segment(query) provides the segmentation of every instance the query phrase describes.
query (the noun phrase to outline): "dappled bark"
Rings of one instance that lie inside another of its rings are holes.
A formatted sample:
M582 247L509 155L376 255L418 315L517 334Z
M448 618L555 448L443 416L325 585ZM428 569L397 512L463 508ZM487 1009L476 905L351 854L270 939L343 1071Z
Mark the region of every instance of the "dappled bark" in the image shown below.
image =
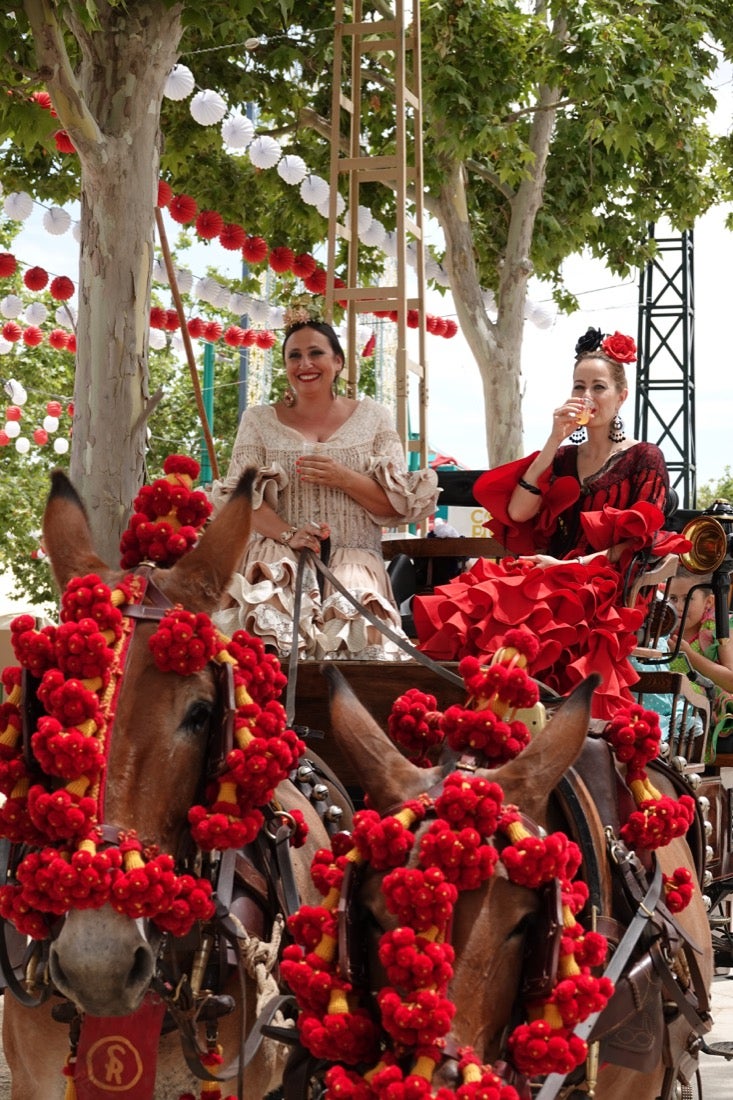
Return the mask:
M74 431L70 472L87 505L97 546L110 563L119 560L119 538L143 478L148 388L149 299L154 246L154 219L160 159L160 107L167 74L175 63L181 34L181 5L139 2L123 7L98 3L99 27L91 32L68 7L64 16L82 48L80 65L73 69L66 54L57 6L45 0L25 0L25 8L32 28L40 70L60 119L75 144L81 163L81 234Z

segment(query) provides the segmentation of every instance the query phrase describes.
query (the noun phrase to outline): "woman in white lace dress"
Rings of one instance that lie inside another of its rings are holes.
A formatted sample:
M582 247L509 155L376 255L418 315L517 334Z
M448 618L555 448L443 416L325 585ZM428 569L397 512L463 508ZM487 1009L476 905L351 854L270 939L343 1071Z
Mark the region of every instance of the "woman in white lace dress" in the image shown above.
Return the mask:
M382 527L420 520L434 511L438 494L436 473L431 470L407 472L403 448L387 410L366 396L359 401L336 394L336 381L344 365L344 353L331 326L319 321L299 320L286 330L283 353L289 387L281 402L247 408L241 419L227 476L212 486L212 502L218 508L246 468L255 468L253 531L246 555L229 588L229 605L216 614L217 625L229 635L241 627L285 655L292 649L296 575L299 551L306 548L318 553L328 538L328 567L357 600L393 629L399 631L400 616L394 602L381 551ZM315 658L402 659L405 653L360 614L344 596L326 584L321 598L315 570L309 566L305 571L299 619L298 655Z

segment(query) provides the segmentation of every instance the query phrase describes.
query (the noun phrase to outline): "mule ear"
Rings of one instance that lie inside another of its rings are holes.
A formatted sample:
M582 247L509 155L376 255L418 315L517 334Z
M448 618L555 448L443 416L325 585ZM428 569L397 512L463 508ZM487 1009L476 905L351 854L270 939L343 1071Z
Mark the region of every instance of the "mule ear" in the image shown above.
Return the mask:
M224 505L207 527L195 547L175 564L165 582L166 594L186 606L211 613L218 608L228 584L244 553L251 532L252 486L256 471L251 468L243 474Z
M62 591L71 578L89 573L106 574L110 569L98 556L93 548L91 531L86 511L80 497L64 472L56 469L51 476L52 483L43 518L43 540L57 584Z
M357 698L341 672L333 664L329 663L322 667L329 686L332 733L340 749L355 772L369 797L370 805L381 813L391 810L431 788L439 779L441 770L418 768L406 759L393 744Z
M544 821L548 798L558 781L579 755L589 728L592 695L602 678L594 673L581 683L557 709L543 730L535 734L525 749L515 758L490 774L492 778L501 785L507 802L518 803L523 811L540 822Z

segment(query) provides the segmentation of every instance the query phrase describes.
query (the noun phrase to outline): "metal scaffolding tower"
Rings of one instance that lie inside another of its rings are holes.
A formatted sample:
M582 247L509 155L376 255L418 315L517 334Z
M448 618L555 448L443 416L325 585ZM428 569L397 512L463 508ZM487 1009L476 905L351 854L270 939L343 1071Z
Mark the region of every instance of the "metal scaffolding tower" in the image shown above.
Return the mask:
M350 20L346 15L344 0L336 0L331 125L330 199L327 271L333 276L336 263L337 237L343 237L347 253L345 287L334 288L330 278L326 298L327 316L332 317L335 300L346 303L348 357L347 378L351 395L355 392L357 375L356 322L360 313L397 312L396 381L396 427L407 449L419 453L419 466L428 465L426 344L425 337L425 258L424 254L421 71L419 4L411 4L411 23L406 27L405 0L396 0L393 18L377 18L373 12L365 19L363 0L352 0ZM360 285L359 244L360 188L365 184L384 185L394 192L396 213L394 266L396 274L393 285ZM368 100L375 90L374 76L369 72L370 59L378 54L380 65L378 88L380 97L394 95L395 149L384 155L365 155L361 140L362 119L370 109ZM419 312L417 362L409 359L407 343L407 310ZM418 425L411 429L409 421L409 373L418 378ZM338 222L339 184L345 176L348 183L348 205L344 225ZM414 256L414 293L408 293L408 244Z
M639 294L638 358L635 401L635 435L640 439L657 444L662 450L670 475L671 486L677 491L681 508L694 508L696 492L693 231L685 231L679 236L655 237L655 225L650 225L649 236L657 242L658 255L642 271Z

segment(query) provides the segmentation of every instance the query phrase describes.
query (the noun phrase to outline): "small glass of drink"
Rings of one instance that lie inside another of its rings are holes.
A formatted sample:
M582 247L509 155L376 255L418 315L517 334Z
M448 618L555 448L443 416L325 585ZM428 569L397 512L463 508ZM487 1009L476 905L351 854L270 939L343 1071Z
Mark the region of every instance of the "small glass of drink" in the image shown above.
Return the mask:
M587 394L582 397L583 406L577 418L577 422L578 426L584 426L588 424L592 414L595 410L595 406L592 398Z

